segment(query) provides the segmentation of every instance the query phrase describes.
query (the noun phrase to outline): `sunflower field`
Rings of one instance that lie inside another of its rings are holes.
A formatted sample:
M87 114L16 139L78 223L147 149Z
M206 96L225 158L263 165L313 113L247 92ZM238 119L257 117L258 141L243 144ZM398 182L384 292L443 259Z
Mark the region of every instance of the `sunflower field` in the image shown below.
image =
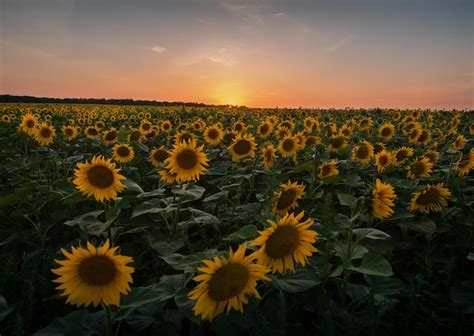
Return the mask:
M152 107L100 105L0 104L0 335L390 335L429 335L438 334L471 335L474 330L474 113L463 111L387 110L252 109L241 107Z

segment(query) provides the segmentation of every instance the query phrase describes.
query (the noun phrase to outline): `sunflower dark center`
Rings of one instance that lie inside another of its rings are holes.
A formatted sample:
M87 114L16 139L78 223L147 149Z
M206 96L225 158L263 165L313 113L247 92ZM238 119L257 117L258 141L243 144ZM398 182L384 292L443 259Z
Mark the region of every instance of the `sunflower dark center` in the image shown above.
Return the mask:
M391 129L388 127L384 127L386 128L383 128L381 133L383 137L386 137L391 135Z
M282 146L284 150L284 151L289 152L293 150L294 146L294 144L292 140L291 139L287 139L283 142Z
M211 299L215 301L224 301L239 295L245 288L248 282L249 276L249 271L245 266L235 263L229 263L216 271L212 276L211 280L209 281L208 294Z
M89 182L94 186L98 188L104 189L109 187L113 184L114 180L114 175L112 171L108 168L104 166L93 166L87 173L87 177Z
M219 134L217 130L215 129L210 129L208 132L208 137L212 139L214 139L218 138Z
M88 134L90 135L94 135L92 136L98 135L98 133L97 129L93 128L89 128L91 129L88 129Z
M388 157L384 155L379 157L379 162L381 166L382 164L382 166L387 164L388 162Z
M43 138L48 138L50 137L52 133L50 129L45 127L41 129L40 133Z
M111 131L107 133L105 137L106 140L110 141L115 139L117 134L116 131Z
M357 153L357 157L360 159L364 159L368 157L369 155L369 149L367 145L362 145L358 148Z
M342 137L336 137L331 140L331 143L334 148L339 148L343 145L343 141L344 141Z
M71 136L73 135L73 130L69 128L65 129L65 131L66 135Z
M243 125L238 123L238 124L235 125L235 130L239 132L240 131L243 129Z
M297 230L294 226L290 225L284 225L278 227L269 237L266 243L265 248L266 253L269 257L274 258L282 258L286 257L290 255L295 251L298 246L299 242L299 234Z
M293 189L289 189L282 192L278 200L276 207L278 210L282 210L286 209L292 205L295 200L296 196L297 195L295 190Z
M240 139L242 140L237 141L233 147L234 151L239 155L244 155L249 153L251 149L251 145L249 141L244 139Z
M306 140L306 145L313 145L317 142L316 141L315 137L311 137L313 136L309 137Z
M406 150L401 150L397 152L396 157L397 161L401 161L407 157L408 153Z
M420 205L426 205L433 204L439 201L440 195L439 191L435 188L431 188L420 194L416 200L416 203Z
M130 151L128 147L124 146L120 146L117 150L117 154L122 157L127 157L130 153Z
M170 128L170 124L166 123L164 124L163 125L163 129L168 130Z
M79 266L79 275L81 280L92 286L103 286L109 284L114 280L117 273L116 267L113 261L109 258L105 256L101 255L96 255L87 258L83 260Z
M322 176L325 176L329 174L331 170L331 166L329 165L324 165L322 168Z
M160 149L156 151L154 155L155 160L159 162L163 162L167 159L169 155L166 150Z
M147 123L143 123L145 124L142 124L142 129L146 130L146 131L150 129L151 127L151 125Z
M417 161L419 162L414 162L411 166L411 171L416 175L422 175L425 171L425 165L421 162Z
M29 129L30 128L34 127L35 123L34 120L30 119L28 121L27 119L26 125Z
M428 133L427 131L423 131L420 136L418 140L421 142L424 142L428 140Z
M268 132L269 128L268 124L265 124L261 126L260 129L261 134L266 134Z
M186 149L177 155L177 163L180 168L187 170L195 168L198 162L198 158L196 153L192 150L190 149Z
M136 130L132 132L130 136L130 139L133 141L138 141L140 139L140 135L141 135L139 131Z

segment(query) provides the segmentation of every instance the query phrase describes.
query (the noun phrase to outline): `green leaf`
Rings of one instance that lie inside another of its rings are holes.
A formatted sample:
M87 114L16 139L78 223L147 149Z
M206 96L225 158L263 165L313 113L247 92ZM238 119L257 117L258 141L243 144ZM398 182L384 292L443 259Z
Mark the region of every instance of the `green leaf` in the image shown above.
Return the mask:
M104 210L97 210L95 211L94 211L79 215L72 219L65 222L64 225L71 226L80 226L81 228L85 226L98 223L102 223L96 218L103 213L104 213Z
M359 229L354 229L353 232L358 238L358 240L364 239L365 238L375 240L384 240L391 237L390 235L380 230L375 229L371 228L357 228Z
M4 297L0 295L0 322L11 312L15 309L14 308L13 306L8 306L8 305Z
M71 194L64 197L60 200L58 200L64 204L74 204L88 200L91 200L87 196L78 191L72 193Z
M285 275L271 276L272 280L271 284L276 288L285 292L292 293L297 293L305 291L320 284L322 282L316 278L316 274L312 271L301 268L298 268L295 273L289 273Z
M193 270L200 264L202 259L207 259L213 256L217 253L217 250L213 249L212 250L208 250L204 252L200 252L193 255L186 256L176 253L166 256L160 257L173 268L177 270Z
M123 181L123 183L127 190L138 193L144 193L143 189L135 182L132 180L128 178Z
M232 233L223 239L224 240L233 241L231 242L236 242L240 240L247 240L253 238L258 234L256 226L249 224L251 225L248 225L244 226L237 231Z
M98 314L90 314L87 310L83 309L83 310L74 311L65 317L59 318L54 319L46 328L42 329L35 334L35 336L65 336L86 335L90 336L100 334L103 330L94 330L92 321L96 318ZM104 312L100 312L101 316Z
M419 221L413 223L409 223L405 226L414 231L416 231L425 234L430 235L435 233L437 228L435 222L429 218L428 217L424 217L419 220Z
M181 187L177 186L173 187L171 191L172 191L173 194L180 195L182 203L183 202L188 202L196 200L201 198L203 195L206 189L202 187L195 184L186 184Z
M347 206L351 208L354 208L358 199L348 194L344 194L340 193L341 194L337 194L338 199L340 204L344 206Z
M361 273L371 275L387 277L393 275L392 267L388 261L382 256L378 254L372 253L371 252L364 255L362 259L362 264L358 267L353 266L347 267L347 269Z
M345 179L340 176L330 176L332 177L327 177L322 179L321 182L324 185L338 184L346 181L345 180Z
M217 201L221 199L224 199L228 197L229 192L225 190L221 190L223 191L220 191L203 199L203 203L207 203Z
M165 208L161 207L161 203L162 203L161 199L155 198L157 199L152 199L144 202L136 206L132 214L131 218L133 218L144 214L151 213L151 214L155 213L173 211L176 209L176 205L169 205Z

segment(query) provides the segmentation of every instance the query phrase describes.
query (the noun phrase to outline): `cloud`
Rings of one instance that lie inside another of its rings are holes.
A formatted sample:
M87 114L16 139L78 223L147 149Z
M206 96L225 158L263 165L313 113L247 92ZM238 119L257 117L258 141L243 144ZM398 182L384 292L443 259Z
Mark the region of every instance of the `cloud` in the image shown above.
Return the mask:
M168 49L162 46L155 46L151 48L151 51L158 53L162 53L166 51Z
M355 36L351 35L349 35L345 37L332 43L332 44L325 48L326 51L332 53L330 52L334 52L350 43L351 42L355 39Z

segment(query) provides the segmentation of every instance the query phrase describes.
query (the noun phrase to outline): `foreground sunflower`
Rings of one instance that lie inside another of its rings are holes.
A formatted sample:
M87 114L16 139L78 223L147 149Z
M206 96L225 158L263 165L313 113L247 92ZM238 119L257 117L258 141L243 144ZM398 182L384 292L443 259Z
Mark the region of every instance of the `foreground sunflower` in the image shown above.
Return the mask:
M408 178L413 179L415 179L421 177L428 177L432 172L433 164L428 158L424 157L411 163L407 168L407 174Z
M260 247L255 253L259 264L267 266L271 268L273 273L277 272L284 273L289 270L294 272L295 268L295 263L305 266L308 257L318 250L312 245L316 242L318 233L312 230L308 230L314 223L313 219L301 220L304 215L304 211L297 215L291 214L287 214L277 222L267 220L271 226L265 230L259 232L260 236L253 241L253 245Z
M162 166L164 165L166 160L169 156L169 154L167 150L162 146L163 147L156 148L151 151L149 156L152 163L154 167Z
M379 136L379 137L384 139L385 141L389 140L393 137L395 130L395 128L393 124L389 123L384 123L384 124L380 126L378 130Z
M204 138L207 143L215 145L219 144L222 139L223 139L224 135L224 133L221 128L217 127L217 125L213 125L206 128L204 132Z
M373 145L366 141L363 141L363 142L355 146L354 147L352 151L352 160L353 160L360 163L365 165L369 164L371 160L374 155L374 150Z
M376 179L376 183L375 187L372 191L372 197L371 195L372 205L372 214L375 218L382 219L389 218L393 214L394 200L396 197L393 186L388 183L381 183L380 179Z
M286 214L289 210L295 209L298 205L297 201L303 197L305 193L304 190L305 186L301 184L301 185L296 182L287 181L287 183L280 186L282 190L278 192L275 192L275 197L276 201L274 206L272 212L277 214L282 215Z
M33 136L35 140L36 141L41 145L46 146L52 143L54 138L56 135L55 128L45 123L40 124L38 128L34 131Z
M30 113L27 114L22 116L20 124L20 128L21 130L29 135L33 135L38 122L36 116Z
M290 135L286 135L279 143L278 145L278 149L281 154L282 158L292 157L296 155L298 151L299 147L298 142L296 137Z
M248 297L253 296L260 300L260 296L256 288L258 280L270 280L266 275L270 269L262 265L254 263L254 254L245 257L246 245L240 245L236 252L231 249L229 251L228 257L214 257L213 260L201 260L205 267L196 268L201 273L192 279L200 284L188 294L189 299L196 301L193 310L196 316L201 315L203 320L213 320L216 316L225 312L228 313L233 309L237 310L243 313L243 305L248 303Z
M411 199L409 209L412 213L417 211L423 214L428 214L431 212L441 212L446 205L448 204L447 199L451 197L451 192L440 183L436 185L427 185L420 191L413 193Z
M231 155L233 161L238 161L244 158L248 157L252 158L255 157L256 147L257 147L254 136L250 134L244 135L239 133L235 137L232 143L228 148L229 152Z
M402 165L406 160L409 157L413 156L413 149L409 147L403 146L395 151L394 155L395 161L394 159L394 163L398 166Z
M62 291L61 296L67 296L66 303L74 303L79 307L83 305L87 307L92 303L96 308L99 304L112 305L118 305L120 300L120 295L130 293L130 288L129 284L133 282L131 275L134 271L133 267L126 265L134 261L131 257L116 254L118 247L110 247L108 239L103 246L96 248L87 241L87 248L77 247L79 248L72 247L71 254L61 247L61 251L66 258L65 260L54 260L61 266L51 271L60 277L52 281L60 284L56 289Z
M324 163L320 165L320 171L319 176L321 179L333 176L335 176L339 175L339 171L338 169L336 160L331 160L331 161Z
M393 154L383 149L383 150L376 154L375 157L375 161L376 167L378 172L382 172L393 163L394 159L394 158Z
M203 146L197 148L194 141L189 143L183 142L174 145L174 147L169 156L165 161L167 164L167 168L170 174L176 174L176 181L181 182L196 181L207 171L208 163L207 155L203 151Z
M120 192L126 187L120 182L126 178L120 174L119 175L120 169L115 168L115 163L112 163L110 159L106 159L102 156L94 156L91 161L91 163L78 163L75 172L75 178L73 181L79 191L88 196L93 196L97 201L102 202L107 200L116 198L118 192Z
M123 163L127 163L131 161L134 157L134 148L127 144L116 144L112 149L113 155L113 159L118 162Z

